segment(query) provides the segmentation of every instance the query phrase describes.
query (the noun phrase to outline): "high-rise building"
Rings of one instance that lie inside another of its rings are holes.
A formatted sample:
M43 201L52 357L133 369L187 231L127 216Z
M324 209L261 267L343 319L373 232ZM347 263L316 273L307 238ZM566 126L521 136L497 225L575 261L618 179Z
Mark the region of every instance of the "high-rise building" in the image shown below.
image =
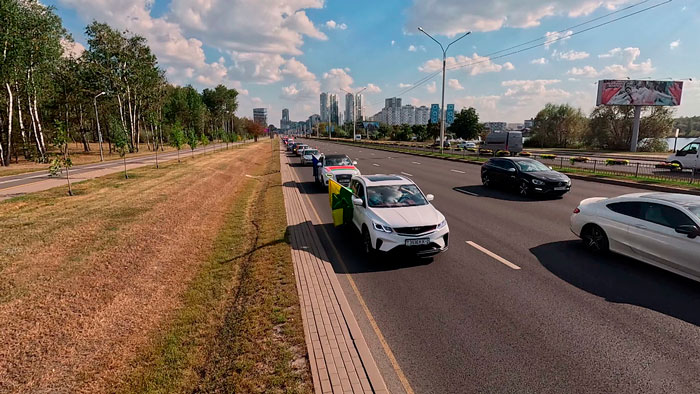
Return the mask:
M415 109L415 124L422 125L426 125L429 123L430 117L430 109L426 106L420 106Z
M416 125L416 108L412 105L408 104L401 107L400 124Z
M386 119L384 122L390 125L397 125L401 124L401 98L394 97L385 99L385 105L382 117Z
M329 120L329 111L328 94L326 93L321 93L320 96L320 116L321 122L328 122Z
M345 121L348 122L352 122L355 115L354 112L354 103L353 94L349 93L348 92L345 96Z
M401 98L393 97L394 98L389 98L385 99L385 108L393 107L397 107L400 108L401 106Z
M329 109L330 123L334 125L338 125L339 123L339 110L337 96L336 94L330 94L328 95L329 101Z
M290 121L289 116L289 109L285 108L282 111L282 117L280 123L280 128L284 130L288 129Z
M356 120L359 121L363 121L364 119L363 104L362 106L363 101L363 97L362 94L357 94L356 97L356 103L355 101L356 109Z
M267 128L268 124L267 123L267 108L254 108L253 111L253 118L254 122L259 124L264 127Z

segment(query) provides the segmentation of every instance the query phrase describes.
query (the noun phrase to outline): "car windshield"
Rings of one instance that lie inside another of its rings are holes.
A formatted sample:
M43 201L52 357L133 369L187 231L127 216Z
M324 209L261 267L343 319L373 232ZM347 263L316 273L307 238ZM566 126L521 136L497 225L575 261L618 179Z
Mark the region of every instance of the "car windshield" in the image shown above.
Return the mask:
M314 155L318 154L318 150L305 150L304 153L304 155Z
M376 186L367 188L368 203L369 207L376 208L389 208L400 207L419 206L426 205L427 201L419 189L414 185L393 185L391 186Z
M548 171L552 170L547 166L538 161L532 160L525 160L523 161L515 161L516 164L521 171L526 173L533 172Z
M326 166L349 166L353 165L351 160L347 157L335 157L331 158L326 158L325 163Z

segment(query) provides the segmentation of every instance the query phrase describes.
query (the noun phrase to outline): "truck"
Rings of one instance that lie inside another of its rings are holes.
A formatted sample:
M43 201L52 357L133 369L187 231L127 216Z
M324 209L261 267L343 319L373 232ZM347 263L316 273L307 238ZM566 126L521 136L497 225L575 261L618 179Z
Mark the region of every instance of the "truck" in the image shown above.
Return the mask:
M498 151L507 151L514 155L523 151L523 141L522 132L518 131L495 131L488 134L480 148L480 150L491 150L494 154Z

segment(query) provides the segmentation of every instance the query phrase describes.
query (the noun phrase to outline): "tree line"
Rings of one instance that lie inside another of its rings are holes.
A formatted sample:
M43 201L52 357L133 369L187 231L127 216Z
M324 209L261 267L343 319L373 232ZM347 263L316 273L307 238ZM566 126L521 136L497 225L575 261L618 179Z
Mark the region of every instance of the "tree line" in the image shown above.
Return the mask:
M168 82L145 38L96 21L86 27L87 48L78 55L71 50L73 40L52 8L42 5L38 0L5 0L0 3L0 43L2 52L0 64L0 165L6 166L21 156L28 161L48 162L48 153L55 136L64 133L68 140L82 143L83 150L89 152L95 147L91 143L103 141L109 154L116 150L114 143L124 140L127 152L138 152L144 142L148 150L163 149L164 144L171 143L173 130L182 129L185 135L193 135L197 138L230 142L261 133L265 130L249 120L236 117L238 92L223 85L205 89L201 93L191 86L176 86Z

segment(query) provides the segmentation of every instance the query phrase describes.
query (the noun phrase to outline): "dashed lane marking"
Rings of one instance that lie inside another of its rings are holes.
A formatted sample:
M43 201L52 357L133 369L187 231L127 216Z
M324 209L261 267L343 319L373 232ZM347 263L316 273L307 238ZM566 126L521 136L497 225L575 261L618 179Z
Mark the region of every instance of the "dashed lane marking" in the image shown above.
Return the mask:
M379 167L381 165L374 163L373 162L373 166Z
M422 163L414 161L413 160L412 164L420 165Z
M402 172L400 173L409 177L413 177L413 175L405 172Z
M496 254L481 246L477 244L472 241L467 241L466 243L480 251L485 254L493 258L503 264L515 270L520 270L521 268Z
M475 193L456 188L455 190L458 192L469 195L478 197L481 196Z
M451 169L450 171L457 173L465 174L465 172L460 170Z

